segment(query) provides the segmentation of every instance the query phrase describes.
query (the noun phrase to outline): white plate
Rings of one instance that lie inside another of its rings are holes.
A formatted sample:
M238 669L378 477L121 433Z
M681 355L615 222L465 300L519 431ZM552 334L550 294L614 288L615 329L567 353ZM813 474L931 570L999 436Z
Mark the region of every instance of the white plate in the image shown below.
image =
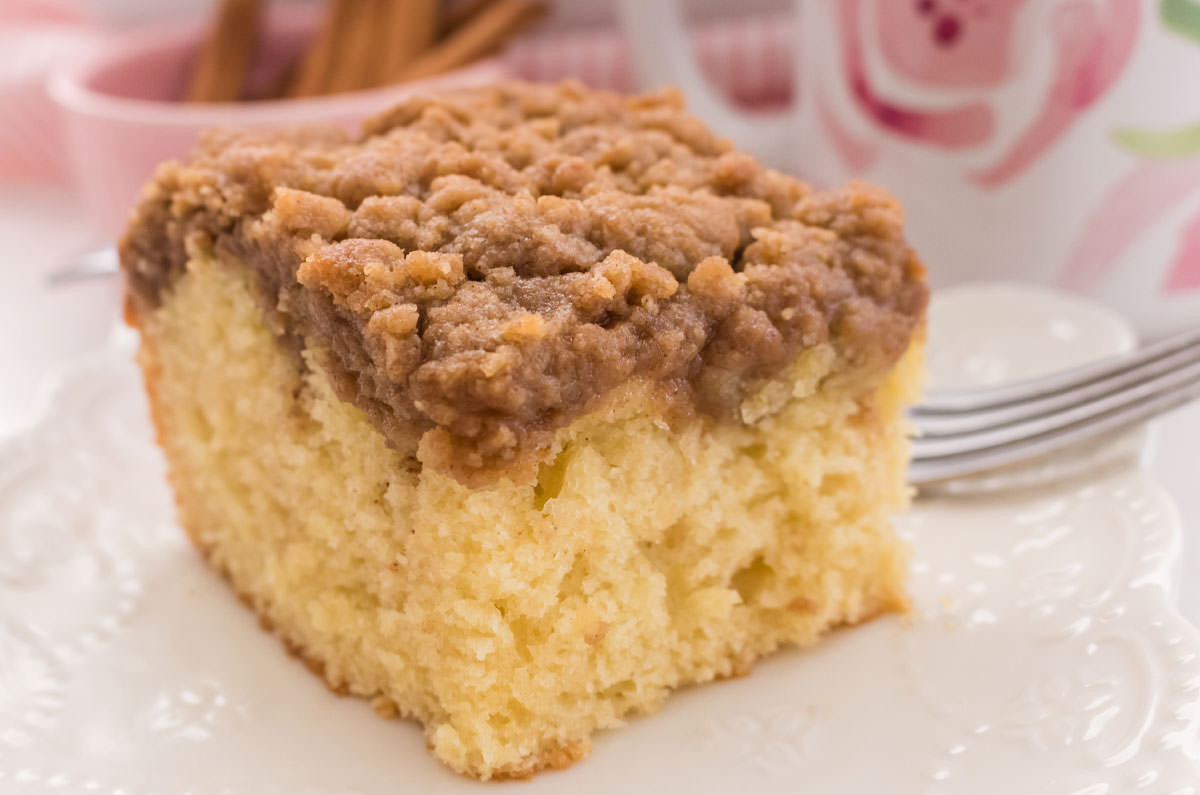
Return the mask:
M479 785L454 776L428 755L415 724L377 719L363 701L334 697L272 638L201 563L177 529L127 341L62 378L39 425L0 446L0 792L305 794L487 791L600 793L656 791L785 793L1200 793L1200 634L1179 615L1170 596L1181 533L1172 504L1129 460L1085 480L1000 496L921 502L900 525L917 547L913 571L914 615L839 632L813 650L778 653L743 679L690 689L673 697L661 713L597 737L592 757L564 772L542 774L531 782ZM939 386L986 383L1074 364L1130 345L1125 324L1103 310L1047 293L992 286L959 289L939 296L932 314L932 367Z

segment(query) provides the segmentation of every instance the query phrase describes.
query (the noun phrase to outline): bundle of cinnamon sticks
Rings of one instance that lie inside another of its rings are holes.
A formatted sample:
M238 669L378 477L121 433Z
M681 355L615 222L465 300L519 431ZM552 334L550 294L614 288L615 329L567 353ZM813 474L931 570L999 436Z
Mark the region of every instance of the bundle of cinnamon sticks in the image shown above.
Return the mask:
M542 16L545 7L535 0L470 0L446 14L437 0L330 0L316 34L278 91L279 96L302 97L364 89L436 75L465 65L495 51ZM244 98L246 77L262 24L263 0L220 0L214 24L200 52L187 93L187 100L198 102L236 101Z

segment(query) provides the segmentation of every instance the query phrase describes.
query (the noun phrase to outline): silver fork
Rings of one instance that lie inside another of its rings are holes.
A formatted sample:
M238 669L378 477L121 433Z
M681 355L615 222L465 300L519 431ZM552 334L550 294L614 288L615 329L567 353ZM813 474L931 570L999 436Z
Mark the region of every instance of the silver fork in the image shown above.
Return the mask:
M1141 423L1200 397L1200 327L1181 332L1125 354L1041 378L991 388L936 392L908 413L921 435L914 439L909 478L914 485L937 484L1035 458Z

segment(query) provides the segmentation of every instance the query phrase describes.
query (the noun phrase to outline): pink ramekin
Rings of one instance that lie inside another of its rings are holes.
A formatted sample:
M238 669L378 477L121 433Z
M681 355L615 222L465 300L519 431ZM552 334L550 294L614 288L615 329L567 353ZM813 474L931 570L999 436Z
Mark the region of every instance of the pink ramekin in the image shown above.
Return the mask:
M206 30L195 24L122 36L105 43L51 74L48 89L59 109L67 159L91 218L104 234L118 235L142 187L158 163L185 154L202 130L214 127L263 127L330 121L352 127L401 98L427 90L486 83L506 75L501 59L487 59L431 79L382 88L314 98L229 103L191 104L174 101L182 95L191 62ZM317 19L313 14L287 7L268 17L250 74L250 85L260 89L278 82L315 29Z

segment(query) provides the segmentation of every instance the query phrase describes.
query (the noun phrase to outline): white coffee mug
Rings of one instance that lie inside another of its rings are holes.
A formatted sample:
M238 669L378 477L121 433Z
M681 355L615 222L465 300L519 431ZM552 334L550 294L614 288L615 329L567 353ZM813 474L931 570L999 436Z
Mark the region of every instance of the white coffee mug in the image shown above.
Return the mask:
M911 239L937 286L972 280L1023 280L1055 285L1087 294L1127 313L1146 337L1200 323L1200 78L1200 0L795 0L794 102L788 112L771 118L733 107L708 86L691 54L678 0L619 0L639 82L645 89L672 82L682 88L693 111L764 161L823 185L858 177L883 185L903 201Z

